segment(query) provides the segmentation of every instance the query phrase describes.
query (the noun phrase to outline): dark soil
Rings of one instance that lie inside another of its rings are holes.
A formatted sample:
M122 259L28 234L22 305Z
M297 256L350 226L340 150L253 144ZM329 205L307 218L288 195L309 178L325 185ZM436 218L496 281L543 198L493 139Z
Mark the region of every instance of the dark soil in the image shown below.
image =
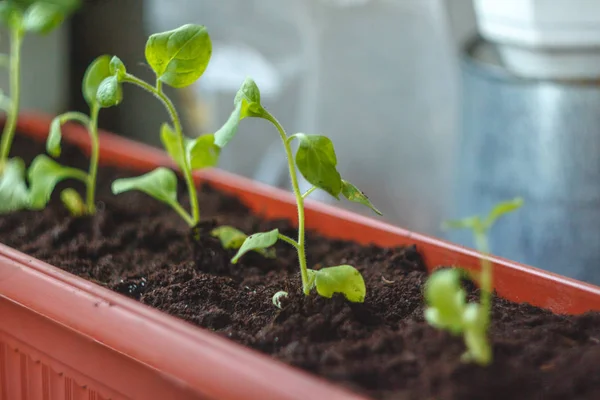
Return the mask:
M276 228L291 236L296 234L287 221L266 221L251 213L238 201L206 186L201 189L201 208L205 224L200 229L203 252L192 250L189 230L169 208L138 192L114 197L109 192L110 181L125 173L103 168L99 180L99 213L93 218L72 219L55 199L47 210L39 212L20 212L0 218L0 241L84 278L91 280L135 299L366 395L384 399L600 399L600 313L591 313L580 316L559 316L532 306L495 299L491 332L494 348L494 364L485 368L459 362L464 349L462 340L431 328L423 319L422 287L427 275L418 250L413 247L388 249L326 239L308 231L308 263L314 267L349 263L357 267L365 277L368 293L364 304L350 304L340 297L329 299L303 296L299 291L299 276L295 253L286 244L277 244L278 260L267 260L256 254L248 254L235 267L226 261L233 255L205 233L212 225L230 224L248 233ZM21 137L17 139L14 152L29 161L44 148ZM62 157L72 165L87 166L85 158L77 150L66 148ZM291 293L281 312L271 304L271 296L279 290L285 290Z

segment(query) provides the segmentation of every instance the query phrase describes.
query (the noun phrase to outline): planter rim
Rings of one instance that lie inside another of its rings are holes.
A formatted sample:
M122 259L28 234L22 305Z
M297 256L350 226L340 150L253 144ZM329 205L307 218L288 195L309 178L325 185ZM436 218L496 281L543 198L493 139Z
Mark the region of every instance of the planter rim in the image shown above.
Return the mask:
M4 245L0 245L0 297L28 309L61 326L65 326L108 348L155 370L172 382L190 389L196 399L199 395L222 399L258 398L263 399L362 399L358 395L238 344L59 269ZM581 313L590 310L600 310L600 288L595 286L496 257L488 257L496 265L498 294L516 301L524 299L557 312ZM387 224L379 220L309 200L306 206L308 216L338 230L345 230L349 238L358 235L356 229L364 231L364 240L355 240L363 244L373 241L382 246L395 246L413 243L428 250L423 255L427 266L458 265L476 269L480 255L475 251ZM242 199L251 202L255 211L262 205L267 217L277 217L278 213L268 206L277 203L295 208L292 194L219 170L196 173L197 182L207 180L218 189L238 193ZM105 132L101 132L101 162L141 170L161 165L174 166L164 151ZM46 137L51 118L40 113L23 113L18 124L18 131L40 138ZM82 127L69 124L63 130L64 140L86 149L89 145L87 133ZM81 373L88 374L100 367L92 365ZM333 231L326 228L320 233L331 236ZM121 385L128 385L128 377L123 375ZM532 294L532 281L536 288ZM67 360L72 354L64 354Z

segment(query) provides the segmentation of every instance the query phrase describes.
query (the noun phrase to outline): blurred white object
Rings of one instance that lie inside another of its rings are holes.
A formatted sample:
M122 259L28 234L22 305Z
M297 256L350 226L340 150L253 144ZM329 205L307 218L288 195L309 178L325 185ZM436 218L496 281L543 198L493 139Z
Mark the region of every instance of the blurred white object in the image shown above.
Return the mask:
M600 77L600 1L596 0L474 0L478 26L481 34L485 39L498 44L498 50L503 60L512 71L524 77L565 79L592 79Z

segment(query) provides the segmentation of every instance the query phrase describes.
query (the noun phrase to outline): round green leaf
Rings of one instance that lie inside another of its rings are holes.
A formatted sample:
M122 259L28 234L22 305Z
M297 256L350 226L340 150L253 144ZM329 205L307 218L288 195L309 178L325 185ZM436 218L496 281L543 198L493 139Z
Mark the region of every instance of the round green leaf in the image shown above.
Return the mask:
M425 286L425 297L428 307L425 312L425 316L428 323L435 327L447 330L454 334L462 333L463 327L463 322L462 318L466 303L466 294L461 285L461 271L457 269L441 269L434 272L429 278Z
M328 298L332 297L334 293L342 293L350 302L363 303L366 295L366 287L363 277L357 269L350 265L339 265L341 266L328 267L316 271L315 280L315 286L319 295Z
M67 15L67 10L57 5L46 2L37 2L28 7L23 16L22 23L23 28L27 31L36 33L47 34L61 24Z
M308 135L299 133L294 136L299 140L300 144L296 156L296 163L300 171L307 181L319 188L324 190L337 199L342 189L342 182L341 177L336 168L337 160L332 141L327 137L319 135Z
M85 73L82 83L82 89L83 97L90 107L97 102L97 95L99 87L104 80L112 75L109 68L111 59L109 55L103 55L96 58L88 67Z
M185 159L180 146L177 135L174 131L172 127L167 123L163 123L161 127L160 137L163 144L167 152L180 168L181 168Z
M231 263L236 264L241 257L248 252L254 250L261 249L265 249L272 246L277 242L279 233L277 229L268 232L256 233L248 236L242 245L239 249L236 255L232 258Z
M177 88L188 86L197 80L204 72L209 62L212 51L212 44L206 28L200 25L187 24L173 30L151 35L146 43L145 55L149 64L156 74L157 78L170 86Z
M65 206L72 216L77 217L84 215L88 212L86 205L80 195L77 191L71 188L67 188L61 192L60 196L61 200Z
M122 100L122 88L116 76L110 76L103 80L100 84L97 91L96 96L98 103L101 107L106 108L118 105Z
M221 226L216 228L211 231L211 235L219 239L224 249L232 249L236 250L240 248L244 243L248 236L243 232L233 227L229 226ZM271 248L257 248L253 250L267 258L273 258L275 255L275 250Z

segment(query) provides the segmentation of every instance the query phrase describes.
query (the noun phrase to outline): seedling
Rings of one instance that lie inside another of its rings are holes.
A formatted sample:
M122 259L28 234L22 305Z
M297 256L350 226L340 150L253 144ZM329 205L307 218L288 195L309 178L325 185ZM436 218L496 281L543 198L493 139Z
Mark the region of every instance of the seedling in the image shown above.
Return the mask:
M482 253L479 281L481 292L480 303L466 303L466 293L461 284L463 273L460 269L444 269L434 272L428 280L425 286L425 298L428 306L425 311L425 318L429 324L439 329L445 330L454 335L463 335L467 350L463 356L463 360L467 362L473 361L481 365L488 365L492 360L492 350L487 338L487 333L491 316L491 303L493 276L492 264L488 257L489 253L488 233L498 218L516 210L522 206L523 201L519 198L499 204L483 219L477 216L455 221L450 221L444 224L446 228L459 229L470 229L473 233L477 249Z
M99 154L98 117L101 106L95 97L99 86L104 79L110 75L110 56L102 55L92 62L86 71L82 85L83 96L90 108L90 116L77 112L68 112L58 116L52 121L49 135L46 143L47 151L52 157L58 157L61 152L61 126L68 121L74 121L86 126L90 137L91 145L90 163L88 172L73 168L63 166L45 155L39 155L33 161L28 173L30 184L30 208L41 209L45 207L57 183L65 179L76 179L82 181L86 186L86 198L85 203L74 189L66 189L61 192L61 199L72 215L77 216L94 214L96 210L95 203L95 193Z
M343 265L313 270L307 268L305 249L305 230L304 199L316 189L322 189L338 200L341 195L352 201L366 205L378 214L381 214L361 191L349 182L342 179L336 167L337 159L331 140L324 136L299 133L289 136L279 122L261 105L260 92L254 81L248 78L243 83L234 100L234 110L225 125L215 133L215 143L223 148L235 135L241 120L248 117L262 118L272 123L278 131L286 153L293 191L296 199L298 215L298 240L282 235L277 229L268 232L256 233L247 237L232 260L234 264L248 251L267 248L282 240L297 249L304 295L309 295L313 287L320 296L330 298L335 293L342 293L350 302L363 302L366 294L365 284L360 272L350 265ZM306 193L302 194L299 188L296 167L312 186ZM287 294L279 291L272 300L275 305L280 306L280 299ZM295 139L300 143L294 159L292 154L291 143Z
M125 65L118 57L113 57L110 63L110 76L104 79L97 90L96 97L101 106L106 107L117 105L121 100L121 84L128 83L140 87L155 96L165 107L171 119L171 124L164 123L161 128L161 140L167 151L180 169L186 182L190 201L191 212L186 211L177 198L177 179L175 173L167 168L161 167L141 176L115 180L112 186L113 193L118 194L133 190L141 191L171 206L186 222L192 228L200 222L200 211L192 171L217 165L220 152L220 148L214 144L214 134L206 134L194 139L184 136L180 119L172 102L163 91L163 83L177 89L192 85L204 72L209 62L212 51L212 45L208 32L204 26L188 24L174 30L151 35L146 43L145 52L146 59L156 76L156 81L153 85L127 72Z
M10 212L29 207L29 193L25 181L25 170L23 161L18 158L8 159L15 133L20 103L20 90L21 50L24 37L28 33L47 34L62 23L65 18L76 9L79 4L79 0L5 0L0 2L0 20L9 31L10 41L10 55L0 54L0 64L9 68L9 85L10 97L0 91L0 109L6 112L7 117L0 142L0 189L0 213ZM11 189L17 187L21 189Z

